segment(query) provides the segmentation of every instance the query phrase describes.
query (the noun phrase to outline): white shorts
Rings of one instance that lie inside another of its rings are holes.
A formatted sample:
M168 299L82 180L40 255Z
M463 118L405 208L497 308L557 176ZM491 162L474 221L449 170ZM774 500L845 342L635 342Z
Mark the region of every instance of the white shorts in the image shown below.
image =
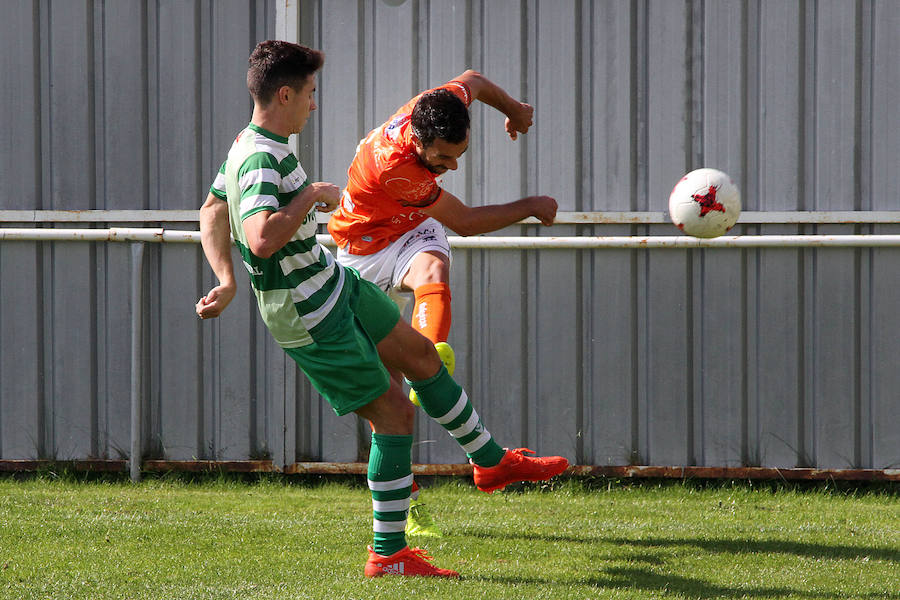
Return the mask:
M420 253L428 251L437 251L452 259L447 235L442 225L436 219L428 218L415 228L409 231L385 248L373 254L367 255L353 255L342 249L338 249L336 258L342 264L356 269L362 277L374 283L389 295L395 301L402 312L413 297L413 292L401 290L401 282L406 275L415 256Z

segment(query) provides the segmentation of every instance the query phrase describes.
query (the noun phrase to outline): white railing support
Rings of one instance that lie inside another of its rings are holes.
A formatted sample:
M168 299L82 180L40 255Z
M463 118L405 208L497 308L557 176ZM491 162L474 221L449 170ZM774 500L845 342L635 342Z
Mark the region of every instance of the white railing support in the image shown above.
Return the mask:
M143 269L144 243L133 243L131 247L132 262L131 267L131 294L131 330L131 416L130 478L134 482L138 482L141 477L142 439L142 392L143 388L142 367L142 347L143 325L142 300L143 296Z

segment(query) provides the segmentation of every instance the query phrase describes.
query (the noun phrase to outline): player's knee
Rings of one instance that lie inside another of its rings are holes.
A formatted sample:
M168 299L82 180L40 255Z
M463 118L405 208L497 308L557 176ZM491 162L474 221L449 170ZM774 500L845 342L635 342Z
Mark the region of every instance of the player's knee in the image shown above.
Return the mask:
M411 266L406 279L407 284L413 289L425 284L434 283L449 283L449 264L445 257L427 253L424 253L419 255Z
M440 368L442 363L433 343L427 338L420 336L421 340L418 341L414 356L415 360L413 365L411 365L411 371L407 373L407 377L414 381L418 381L430 378L437 374Z
M441 364L440 358L432 342L423 335L410 327L403 367L403 371L407 378L414 381L418 381L430 378L438 372Z
M400 387L392 385L391 389L384 395L356 412L361 416L368 419L372 424L373 429L376 433L392 435L407 435L413 432L415 408L409 401Z

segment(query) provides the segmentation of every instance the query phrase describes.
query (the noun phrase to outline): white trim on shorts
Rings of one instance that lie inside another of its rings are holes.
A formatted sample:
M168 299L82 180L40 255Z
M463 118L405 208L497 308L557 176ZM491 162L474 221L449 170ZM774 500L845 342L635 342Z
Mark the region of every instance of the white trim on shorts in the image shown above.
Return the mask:
M440 222L433 218L428 218L383 249L371 255L354 255L339 247L336 258L342 264L356 269L362 277L374 283L383 290L395 301L402 312L413 297L411 292L401 290L402 280L406 275L415 256L425 251L436 251L447 256L452 263L452 256L446 232Z

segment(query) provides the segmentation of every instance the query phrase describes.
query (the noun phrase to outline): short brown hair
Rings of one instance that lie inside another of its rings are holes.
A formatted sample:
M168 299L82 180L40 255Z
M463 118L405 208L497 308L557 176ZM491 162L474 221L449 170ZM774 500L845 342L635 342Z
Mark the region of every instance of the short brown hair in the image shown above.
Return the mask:
M424 147L429 147L437 137L452 144L458 144L465 140L470 127L470 115L464 102L457 96L445 88L440 88L423 93L412 110L411 117L411 125L413 132Z
M307 78L321 68L324 62L324 53L299 44L277 40L267 40L258 44L248 59L247 86L255 102L262 105L268 104L278 89L286 85L298 90L302 87Z

